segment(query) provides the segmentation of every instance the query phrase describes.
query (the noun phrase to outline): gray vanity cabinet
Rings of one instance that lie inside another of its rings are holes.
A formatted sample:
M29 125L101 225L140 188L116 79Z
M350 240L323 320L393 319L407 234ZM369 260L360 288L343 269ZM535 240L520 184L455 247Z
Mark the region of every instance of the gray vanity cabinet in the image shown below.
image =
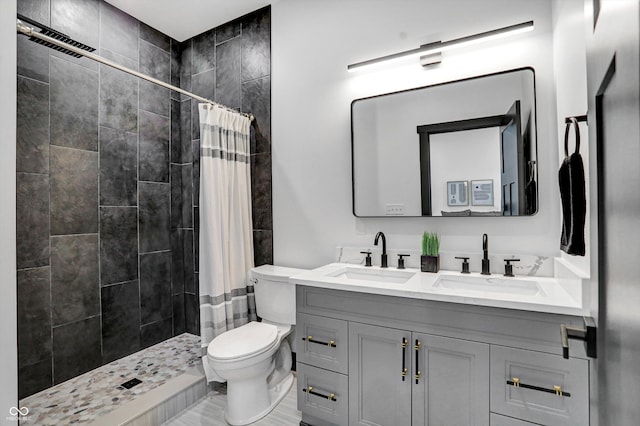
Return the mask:
M571 359L563 359L560 341L560 325L580 326L584 323L581 317L441 302L297 285L297 332L298 407L302 414L301 425L324 426L458 426L519 426L534 425L557 426L587 426L589 422L589 362L582 342L570 342Z
M349 327L349 425L395 425L399 426L444 425L450 426L489 425L489 396L486 391L489 385L489 345L402 330L350 322Z

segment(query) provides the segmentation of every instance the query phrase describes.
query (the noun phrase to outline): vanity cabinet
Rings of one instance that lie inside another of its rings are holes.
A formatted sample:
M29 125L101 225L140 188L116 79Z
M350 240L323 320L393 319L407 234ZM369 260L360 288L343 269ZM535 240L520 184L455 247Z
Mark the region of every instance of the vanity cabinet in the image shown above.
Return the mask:
M296 326L298 386L298 408L302 413L302 425L325 426L340 425L446 426L463 425L519 426L534 425L584 426L589 424L588 395L589 361L581 342L570 341L571 360L563 359L560 341L560 325L581 326L582 317L495 308L297 285L297 322Z
M486 391L488 385L489 345L414 332L351 322L349 326L349 425L416 425L489 425L489 397Z

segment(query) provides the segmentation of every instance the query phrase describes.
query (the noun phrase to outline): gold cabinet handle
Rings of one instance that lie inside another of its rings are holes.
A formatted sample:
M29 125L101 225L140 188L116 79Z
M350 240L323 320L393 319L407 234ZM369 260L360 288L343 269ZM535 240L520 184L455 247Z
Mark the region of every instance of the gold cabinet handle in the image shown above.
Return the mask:
M308 393L308 394L316 396L335 402L337 401L336 394L334 393L329 393L329 395L326 395L313 390L315 389L311 386L309 386L305 388L302 388L302 391Z
M408 346L409 342L406 338L403 337L401 342L402 354L401 352L402 360L402 366L401 379L404 383L408 370L408 368L406 368L406 350Z
M554 394L558 396L565 397L571 397L571 393L564 391L561 386L555 385L551 388L546 388L538 386L522 383L520 378L512 377L511 379L506 381L506 385L511 385L519 389L528 389L537 391L542 392Z
M333 340L328 341L330 342L326 342L315 340L313 340L313 336L309 335L306 338L302 336L302 340L311 343L323 345L334 348L337 347L336 342Z
M419 384L419 380L421 377L421 372L419 368L419 351L421 348L421 342L417 339L416 338L414 346L415 354L415 371L418 373L414 375L415 381L415 385Z

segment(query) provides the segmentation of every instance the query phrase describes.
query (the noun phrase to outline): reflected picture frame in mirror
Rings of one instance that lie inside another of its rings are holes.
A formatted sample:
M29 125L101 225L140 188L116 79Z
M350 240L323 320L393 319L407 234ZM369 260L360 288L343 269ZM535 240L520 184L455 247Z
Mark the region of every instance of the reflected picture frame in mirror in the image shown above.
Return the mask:
M538 212L537 175L537 145L535 75L533 68L526 67L354 100L351 105L352 190L353 214L358 217L403 217L528 216ZM492 205L472 204L471 181L493 180ZM450 182L468 182L468 204L450 204Z

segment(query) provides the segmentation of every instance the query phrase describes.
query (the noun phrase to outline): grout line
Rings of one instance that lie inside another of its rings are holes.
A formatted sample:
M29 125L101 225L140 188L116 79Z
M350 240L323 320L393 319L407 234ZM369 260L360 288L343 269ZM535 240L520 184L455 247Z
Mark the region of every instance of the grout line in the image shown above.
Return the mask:
M77 323L96 318L97 317L101 317L101 314L96 314L79 319L55 325L52 325L52 329L58 328L72 324L73 324Z
M102 255L101 244L102 240L101 235L102 228L100 199L101 201L101 156L100 154L102 145L101 142L101 128L102 116L104 113L101 102L103 89L102 72L100 72L102 68L102 64L98 64L98 121L98 138L97 142L98 146L98 168L97 172L98 176L97 212L98 224L98 289L97 287L100 317L100 334L99 338L100 344L100 365L104 364L104 340L103 325L104 321L102 301ZM101 49L102 15L102 8L98 7L98 49Z
M62 234L50 235L50 238L56 238L73 237L84 236L82 237L93 236L97 236L99 235L98 231L93 233L87 233L67 234Z
M51 354L51 381L48 387L49 388L55 384L55 348L53 328L53 305L52 272L53 268L52 261L52 250L51 221L51 179L52 166L51 143L51 84L49 84L49 145L48 143L49 159L49 188L48 192L49 198L49 205L48 210L49 222L48 226L49 230L49 272L49 317L51 329L50 328ZM48 51L47 58L49 80L51 83L51 53Z
M50 75L49 78L49 82L42 81L35 78L16 73L16 76L19 78L46 85L50 85Z
M137 200L136 200L138 208L137 209L136 225L137 229L137 248L138 280L138 344L141 349L143 345L142 342L142 280L141 255L140 251L141 245L140 216L140 165L140 89L140 79L136 78L137 91L136 120L137 131L136 154L136 172ZM138 63L140 63L140 38L138 35Z
M40 176L50 176L50 173L44 173L32 172L28 172L16 171L17 176L19 174L31 175Z
M241 85L254 82L261 80L263 80L271 77L271 73L261 76L250 79L242 81L241 80Z
M108 283L103 285L101 285L101 289L119 285L125 285L123 284L133 283L137 281L139 281L139 279L133 279L129 280L112 283Z

